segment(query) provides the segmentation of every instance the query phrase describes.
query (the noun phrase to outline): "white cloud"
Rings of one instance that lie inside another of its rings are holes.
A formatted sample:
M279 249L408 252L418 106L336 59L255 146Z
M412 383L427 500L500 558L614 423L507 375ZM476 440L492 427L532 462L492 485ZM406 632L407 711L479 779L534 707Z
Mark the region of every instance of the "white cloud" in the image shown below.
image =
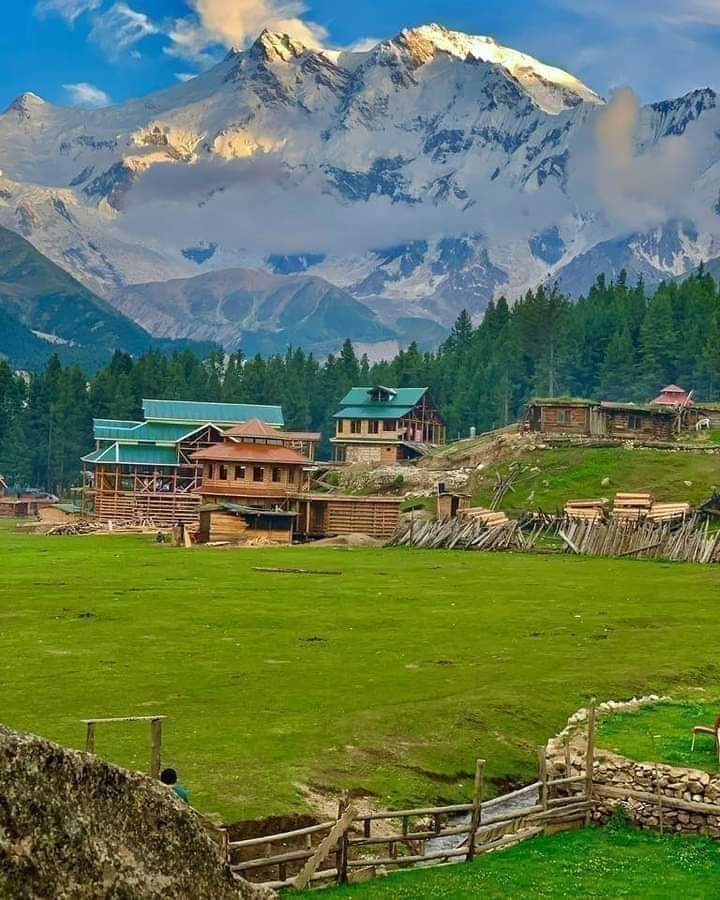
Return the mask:
M159 29L155 26L146 14L136 11L123 2L117 2L104 12L94 17L90 38L112 57L116 57L124 51L150 35L159 33Z
M80 106L94 108L104 107L110 104L111 100L110 96L105 92L99 88L91 84L84 82L72 84L64 84L63 87L71 104L75 106Z
M215 61L211 51L212 46L237 47L247 46L265 29L289 34L307 46L320 46L327 37L327 31L321 24L303 19L308 7L303 0L188 0L193 13L190 17L177 19L167 31L172 43L166 52L205 66Z
M181 73L175 73L175 78L180 82L184 83L189 81L196 77L196 75L189 73L185 73L179 72Z
M38 0L34 8L35 15L44 16L51 13L55 13L65 19L68 23L72 25L78 17L85 13L94 11L102 5L103 0Z
M357 39L350 44L342 48L344 50L350 52L367 52L375 47L385 39L383 38L372 37L368 36Z

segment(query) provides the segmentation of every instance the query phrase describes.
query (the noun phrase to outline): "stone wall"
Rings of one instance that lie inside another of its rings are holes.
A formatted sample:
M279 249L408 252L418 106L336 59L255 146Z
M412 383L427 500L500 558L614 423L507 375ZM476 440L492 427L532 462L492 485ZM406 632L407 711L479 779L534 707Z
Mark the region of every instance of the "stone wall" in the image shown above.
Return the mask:
M720 776L695 769L635 761L596 746L593 776L594 794L597 804L592 815L594 820L604 824L617 807L623 808L632 823L642 828L660 829L661 817L658 795L665 801L662 805L662 824L666 830L707 835L720 839ZM548 773L551 778L566 776L568 757L572 775L583 774L586 768L587 736L587 709L574 713L563 732L547 744ZM645 704L655 703L666 698L649 697L632 700L626 703L606 703L597 708L599 716L638 708ZM647 795L643 797L603 795L603 788L616 795L627 791Z
M0 896L20 900L40 898L106 898L116 900L227 900L272 898L275 893L234 880L226 866L219 846L211 839L200 816L151 778L109 765L92 755L73 751L31 735L18 733L0 725Z

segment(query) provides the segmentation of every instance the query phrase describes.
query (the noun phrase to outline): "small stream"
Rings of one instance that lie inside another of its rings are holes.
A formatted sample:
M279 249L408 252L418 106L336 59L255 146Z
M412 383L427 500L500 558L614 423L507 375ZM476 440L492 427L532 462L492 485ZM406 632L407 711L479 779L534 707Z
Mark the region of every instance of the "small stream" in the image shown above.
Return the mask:
M490 818L497 820L500 816L515 813L535 806L539 801L539 789L537 785L531 785L506 795L501 796L483 803L481 822ZM459 848L466 840L468 835L451 835L429 840L426 845L426 853ZM457 827L470 823L470 814L464 814L449 818L448 827Z

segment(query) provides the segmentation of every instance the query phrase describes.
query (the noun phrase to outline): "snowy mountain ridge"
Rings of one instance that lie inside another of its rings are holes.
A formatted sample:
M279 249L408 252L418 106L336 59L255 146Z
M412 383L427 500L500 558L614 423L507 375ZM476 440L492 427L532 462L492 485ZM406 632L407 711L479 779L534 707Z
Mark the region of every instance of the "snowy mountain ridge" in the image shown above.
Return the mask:
M262 270L277 275L314 274L346 290L392 326L402 316L427 317L447 325L464 306L477 314L499 293L512 297L549 278L580 293L600 270L615 274L624 267L650 281L691 270L703 259L720 256L720 120L716 93L706 90L643 108L626 91L608 103L574 76L482 36L465 35L434 24L406 30L364 52L311 49L287 35L264 32L248 50L230 52L217 66L189 81L119 106L92 110L57 107L28 92L15 100L0 118L0 224L13 229L95 291L111 299L128 286L239 268Z

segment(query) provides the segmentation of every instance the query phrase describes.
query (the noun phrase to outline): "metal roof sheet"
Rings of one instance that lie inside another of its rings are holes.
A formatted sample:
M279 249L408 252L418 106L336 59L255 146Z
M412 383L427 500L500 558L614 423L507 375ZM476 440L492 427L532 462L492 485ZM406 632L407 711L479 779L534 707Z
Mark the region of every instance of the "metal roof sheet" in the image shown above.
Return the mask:
M182 423L202 423L213 422L220 425L236 425L254 418L257 418L266 423L281 426L284 421L281 407L276 405L241 404L171 400L143 399L143 409L145 418L150 421L160 421Z
M208 422L199 425L197 424L165 422L146 422L137 424L132 428L117 428L94 425L94 436L96 440L107 440L129 442L133 443L142 442L165 443L174 444L204 428L214 423Z
M178 466L177 452L174 448L138 445L127 445L115 443L108 447L97 450L83 458L83 461L96 464L100 463L107 464L167 466Z
M427 387L386 388L382 387L378 389L393 393L387 401L374 401L370 399L369 394L372 390L377 390L379 386L370 387L353 387L341 401L341 406L356 407L370 406L375 407L406 407L411 408L417 404L428 390Z

